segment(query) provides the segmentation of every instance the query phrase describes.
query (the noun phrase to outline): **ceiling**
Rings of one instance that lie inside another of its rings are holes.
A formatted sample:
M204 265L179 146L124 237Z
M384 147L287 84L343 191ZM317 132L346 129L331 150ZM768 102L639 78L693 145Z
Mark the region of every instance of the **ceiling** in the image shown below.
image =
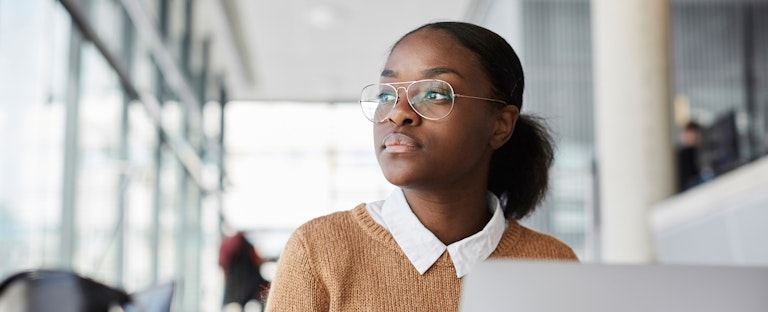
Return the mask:
M427 22L439 20L472 20L486 1L458 0L391 0L385 1L339 0L314 1L310 0L229 0L221 2L232 37L231 41L236 50L228 55L236 73L228 76L231 98L235 100L279 101L329 101L333 102L356 101L361 86L376 80L385 60L389 48L403 34Z

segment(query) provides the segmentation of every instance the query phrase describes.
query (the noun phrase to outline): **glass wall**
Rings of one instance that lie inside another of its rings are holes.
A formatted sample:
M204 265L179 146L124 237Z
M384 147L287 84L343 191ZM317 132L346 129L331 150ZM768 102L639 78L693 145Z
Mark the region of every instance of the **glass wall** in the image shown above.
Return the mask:
M175 282L174 311L216 311L221 305L222 278L215 257L220 237L220 190L215 183L206 183L202 176L219 175L219 153L203 154L203 148L219 151L218 134L204 135L202 112L219 113L220 103L206 100L207 83L219 83L208 76L207 60L197 59L198 68L191 68L193 57L204 58L207 39L195 37L190 28L194 1L60 1L38 0L22 1L0 0L0 144L4 151L0 156L0 278L21 270L39 268L65 268L131 292L156 284L171 281ZM159 45L152 36L162 39Z
M61 205L65 134L65 123L70 35L70 25L66 12L51 1L0 1L0 145L3 151L0 155L0 230L0 276L16 270L54 264L59 257L59 221L61 217Z

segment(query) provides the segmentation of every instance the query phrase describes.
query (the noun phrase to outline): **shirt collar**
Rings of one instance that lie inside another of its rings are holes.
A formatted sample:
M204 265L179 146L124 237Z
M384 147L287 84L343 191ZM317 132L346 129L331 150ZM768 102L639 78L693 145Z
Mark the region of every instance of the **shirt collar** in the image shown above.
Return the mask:
M507 227L507 223L497 197L489 191L487 198L489 207L493 210L493 216L486 226L479 232L462 240L446 246L420 222L409 206L401 189L397 187L384 202L379 202L368 205L368 209L374 220L390 231L392 235L409 260L422 276L439 258L443 253L447 249L456 270L457 277L461 278L465 275L478 263L486 259L496 248Z

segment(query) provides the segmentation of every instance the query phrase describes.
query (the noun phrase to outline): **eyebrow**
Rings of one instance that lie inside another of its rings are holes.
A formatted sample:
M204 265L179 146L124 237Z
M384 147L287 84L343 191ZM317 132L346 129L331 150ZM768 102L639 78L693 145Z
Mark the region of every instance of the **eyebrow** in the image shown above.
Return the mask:
M381 74L381 77L393 78L397 76L396 72L392 71L394 70L384 69Z
M465 78L459 72L451 68L445 67L438 67L434 68L431 68L421 71L421 76L428 78L433 78L440 75L445 74L454 74L462 78ZM381 77L394 78L398 76L397 72L389 69L384 69L381 74Z

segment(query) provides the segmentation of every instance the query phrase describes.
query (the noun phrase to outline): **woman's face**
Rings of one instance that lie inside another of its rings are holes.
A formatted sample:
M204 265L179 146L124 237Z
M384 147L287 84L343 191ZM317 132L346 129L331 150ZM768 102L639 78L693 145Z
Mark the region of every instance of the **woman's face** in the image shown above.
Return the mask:
M374 141L377 158L384 175L390 183L406 188L445 189L468 183L486 183L490 157L494 149L499 147L509 136L503 138L498 134L500 109L490 101L456 97L452 113L441 120L422 119L408 104L404 89L400 88L398 101L386 120L374 124ZM475 54L443 31L425 29L407 36L392 50L381 76L381 82L388 83L432 79L441 79L451 84L456 94L493 98L491 85Z

